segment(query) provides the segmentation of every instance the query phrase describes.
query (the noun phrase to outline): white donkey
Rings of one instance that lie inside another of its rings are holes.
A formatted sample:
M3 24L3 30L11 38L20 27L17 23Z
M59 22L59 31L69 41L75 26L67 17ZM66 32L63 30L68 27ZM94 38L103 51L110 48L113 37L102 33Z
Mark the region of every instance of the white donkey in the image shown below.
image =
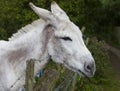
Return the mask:
M35 76L39 71L39 70L43 68L48 61L50 57L52 58L54 62L59 63L64 65L71 70L78 73L82 73L84 76L91 77L94 75L96 69L94 60L90 52L86 47L84 43L82 38L82 34L79 28L72 22L70 20L66 13L54 2L52 2L51 7L51 12L47 10L40 8L37 7L31 3L30 2L30 6L33 10L41 19L34 21L33 23L26 26L21 29L8 40L10 41L0 41L0 91L20 91L20 90L25 83L25 77L26 61L32 58L36 60L41 60L41 62L36 61L35 66Z

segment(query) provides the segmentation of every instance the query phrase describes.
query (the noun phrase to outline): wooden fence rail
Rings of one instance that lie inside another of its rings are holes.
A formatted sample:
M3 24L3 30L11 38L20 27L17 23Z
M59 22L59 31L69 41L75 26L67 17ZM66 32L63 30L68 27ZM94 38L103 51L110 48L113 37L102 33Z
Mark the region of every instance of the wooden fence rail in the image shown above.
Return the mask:
M59 71L55 68L48 68L44 70L44 72L43 76L38 79L37 84L34 83L34 74L33 76L34 72L34 60L31 60L27 62L26 74L26 78L25 91L74 91L75 87L76 79L77 74L63 67L64 66L58 67L60 71L61 69L63 72L64 81L60 82L62 83L57 83L59 80L60 79L60 75ZM58 66L60 66L59 64Z

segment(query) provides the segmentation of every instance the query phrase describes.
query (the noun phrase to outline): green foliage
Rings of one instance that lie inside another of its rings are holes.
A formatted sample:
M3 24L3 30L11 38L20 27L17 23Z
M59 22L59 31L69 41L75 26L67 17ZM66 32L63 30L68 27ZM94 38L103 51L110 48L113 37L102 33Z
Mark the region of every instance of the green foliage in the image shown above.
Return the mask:
M5 0L4 2L4 0L0 2L0 11L1 9L0 14L1 18L0 19L0 27L4 29L6 32L8 36L6 37L9 37L20 28L25 25L29 23L27 22L31 22L33 19L34 18L35 20L35 15L33 14L32 13L29 9L28 7L28 3L27 5L25 0L22 0L20 3L18 0L14 0L8 1L10 0Z
M5 30L1 28L0 29L0 39L6 40L7 38L7 34Z
M67 13L70 17L70 19L80 27L83 26L85 26L87 30L85 33L86 35L90 37L95 35L96 36L100 39L104 39L109 42L112 43L118 44L118 41L116 41L115 32L114 34L113 28L120 25L120 9L119 4L120 6L120 1L118 0L75 0L77 1L71 0L56 0L56 1ZM31 2L32 2L41 7L45 8L49 8L52 0L21 0L23 1L15 0L1 0L0 5L0 17L1 15L0 22L0 28L4 29L6 32L7 37L9 37L19 29L29 23L38 18L39 17L35 15L29 7L28 3Z

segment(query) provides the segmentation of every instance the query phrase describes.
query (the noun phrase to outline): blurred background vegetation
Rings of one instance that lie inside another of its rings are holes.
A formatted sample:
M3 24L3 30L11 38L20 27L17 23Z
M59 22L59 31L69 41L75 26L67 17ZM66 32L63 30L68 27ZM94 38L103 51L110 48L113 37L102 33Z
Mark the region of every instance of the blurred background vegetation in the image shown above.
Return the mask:
M116 74L109 60L109 56L106 47L105 48L106 43L113 46L117 48L120 48L120 42L116 36L116 33L115 28L119 26L120 26L120 0L55 0L60 6L61 8L65 10L68 15L73 22L80 27L80 30L84 25L84 36L85 40L89 37L90 39L88 45L88 47L91 51L96 61L97 66L97 70L96 74L94 78L92 78L93 83L85 79L81 79L81 78L77 76L76 79L76 83L74 91L120 91L120 84L118 81L118 77L117 79ZM30 8L28 4L29 2L33 2L36 5L43 8L50 9L50 5L52 0L4 0L0 0L0 39L3 40L7 40L13 33L17 32L17 30L26 25L39 18L36 16ZM64 81L64 74L60 72L60 77L58 82L56 83L59 84L63 79ZM53 66L53 63L49 63L47 68ZM53 67L57 69L59 68L55 67Z

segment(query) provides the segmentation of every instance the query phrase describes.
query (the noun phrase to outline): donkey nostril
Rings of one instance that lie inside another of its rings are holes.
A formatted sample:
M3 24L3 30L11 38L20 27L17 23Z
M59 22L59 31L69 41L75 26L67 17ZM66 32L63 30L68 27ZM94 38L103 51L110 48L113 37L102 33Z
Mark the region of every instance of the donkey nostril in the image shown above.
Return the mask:
M90 70L91 70L91 68L88 64L87 66L87 69Z
M85 69L87 72L91 72L92 68L92 65L91 64L87 64L85 65Z
M84 66L84 71L85 69L86 73L92 76L93 76L96 70L95 62L86 62Z

